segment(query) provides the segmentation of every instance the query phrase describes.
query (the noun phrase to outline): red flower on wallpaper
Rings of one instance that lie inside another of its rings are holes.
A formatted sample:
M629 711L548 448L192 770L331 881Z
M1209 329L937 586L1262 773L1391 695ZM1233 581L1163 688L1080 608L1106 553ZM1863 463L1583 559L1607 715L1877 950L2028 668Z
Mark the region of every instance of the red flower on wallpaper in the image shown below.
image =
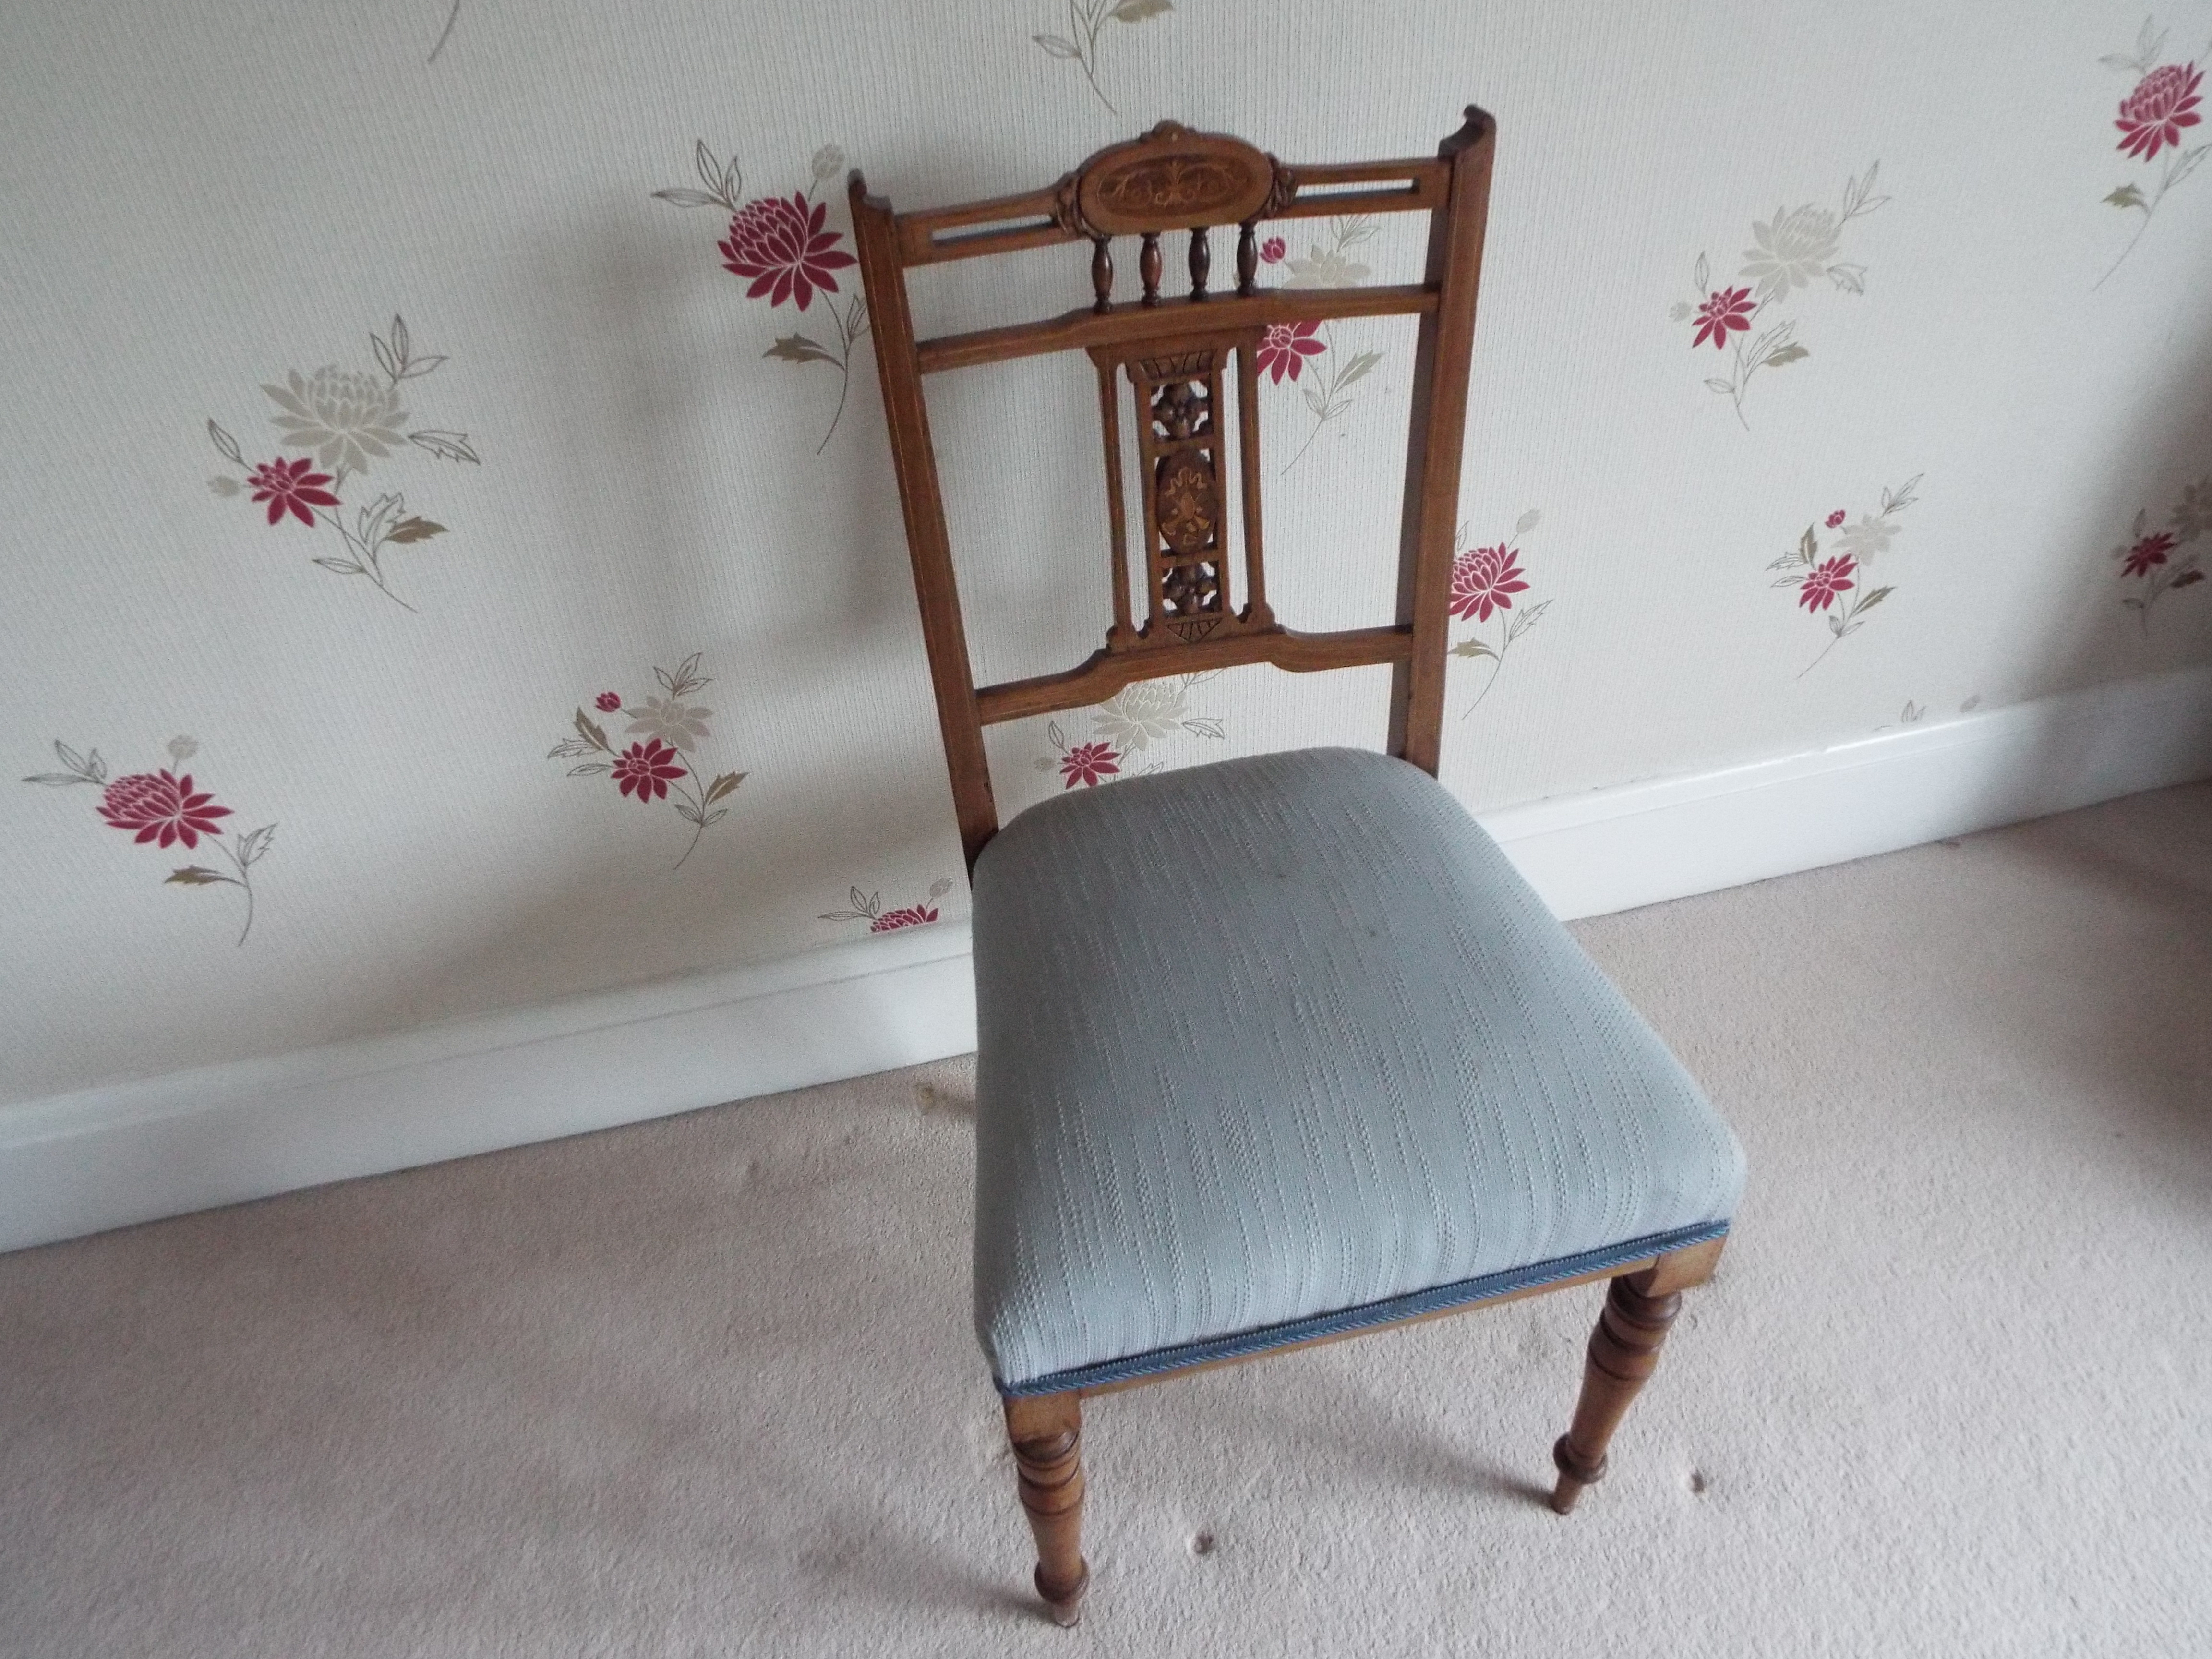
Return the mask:
M1856 585L1850 578L1856 568L1856 560L1840 556L1826 560L1802 580L1798 603L1809 611L1817 611L1827 610L1840 594L1854 588Z
M1717 349L1725 349L1729 331L1748 332L1753 309L1748 287L1715 289L1695 311L1697 324L1693 337L1693 349L1709 343Z
M212 793L196 789L194 777L165 769L109 779L106 763L96 748L80 753L58 739L52 747L65 770L27 775L22 781L58 789L87 784L102 791L97 811L106 823L131 835L137 844L155 843L163 849L179 842L195 850L204 835L210 852L221 854L234 873L195 863L173 870L163 884L189 887L229 885L240 889L246 898L245 921L237 942L242 946L252 926L253 907L251 867L268 851L276 826L272 823L222 842L223 828L216 820L234 815L231 809L215 804ZM167 745L173 763L179 767L199 749L195 738L179 735Z
M868 921L870 933L881 933L933 923L939 920L939 913L933 904L924 902L884 910L882 907L880 892L864 896L856 885L849 890L850 909L821 915L819 919L836 921L861 920ZM951 879L939 878L929 889L928 898L933 900L941 897L952 888Z
M844 168L845 156L834 143L818 149L810 162L810 183L804 191L744 199L742 176L735 158L722 162L701 139L695 142L695 165L703 189L680 187L655 191L653 197L682 208L714 208L730 215L726 237L717 246L726 270L749 281L747 298L767 299L772 309L795 299L797 309L806 313L815 295L841 293L835 272L856 265L856 258L840 246L844 233L826 227L827 204L814 202L814 194ZM870 328L864 295L854 293L840 306L824 300L835 335L829 344L801 331L777 337L762 356L794 365L826 364L841 374L841 390L834 413L816 452L819 454L838 427L849 391L852 351Z
M2166 563L2171 553L2177 544L2175 536L2160 531L2143 535L2126 550L2123 574L2126 577L2146 577L2154 567Z
M2169 192L2189 177L2212 150L2212 144L2200 143L2185 147L2184 130L2200 125L2201 58L2184 63L2160 63L2167 34L2151 16L2144 18L2131 52L2107 54L2099 60L2107 69L2135 76L2135 85L2120 101L2114 125L2121 135L2116 148L2130 162L2149 163L2160 157L2154 172L2117 185L2102 198L2105 204L2142 215L2133 234L2092 289L2100 289L2126 262Z
M1279 235L1266 239L1261 246L1260 253L1262 263L1272 264L1279 263L1284 259L1286 251L1285 240Z
M418 452L439 460L480 465L481 459L463 430L413 427L403 401L412 401L422 381L448 360L443 354L417 354L404 316L394 314L388 334L369 334L376 369L357 370L327 363L309 375L293 369L260 388L279 411L270 418L283 447L307 453L249 466L238 440L211 417L205 424L210 441L238 473L222 472L208 479L214 494L228 498L250 490L252 503L266 505L268 522L276 526L288 513L310 528L324 526L325 554L309 562L332 574L363 577L397 605L414 610L394 589L383 561L387 553L446 534L446 526L409 510L400 492L362 485L373 471L382 476Z
M1542 518L1540 511L1531 508L1516 520L1511 537L1493 546L1478 546L1458 553L1452 566L1449 615L1480 625L1498 616L1498 629L1492 638L1474 632L1452 647L1452 656L1490 660L1491 674L1462 717L1469 717L1498 684L1505 657L1516 640L1535 624L1552 605L1547 599L1514 611L1512 596L1529 590L1515 541L1537 526ZM1462 526L1456 539L1466 540L1466 526Z
M711 780L678 763L688 759L698 766L694 750L714 735L708 722L715 711L687 700L713 682L697 672L701 653L694 653L673 671L654 668L662 695L626 707L620 695L611 690L596 695L592 704L602 714L622 711L635 714L625 735L636 735L625 750L615 747L606 731L579 706L573 715L573 733L549 750L547 757L576 760L568 776L611 776L621 795L645 804L667 799L681 819L694 825L694 833L676 867L687 860L706 830L726 817L729 808L715 805L734 793L747 774L722 772Z
M767 197L749 201L732 218L726 239L718 245L728 270L753 279L747 297L769 296L774 307L794 298L799 310L807 310L817 289L827 293L839 292L834 271L855 265L856 258L838 248L842 233L825 229L826 204L811 204L805 195L795 192L791 198Z
M1453 564L1449 614L1466 620L1488 621L1495 610L1510 610L1512 594L1528 591L1523 572L1517 564L1517 551L1506 544L1472 549L1457 555Z
M2142 584L2123 596L2122 605L2136 611L2143 630L2148 633L2150 608L2168 593L2203 583L2208 579L2199 554L2180 550L2212 531L2212 476L2185 489L2169 516L2167 530L2151 531L2148 510L2138 512L2128 532L2129 539L2112 550L2111 556L2121 564L2120 580Z
M287 511L312 528L317 521L311 507L335 507L342 504L329 488L334 482L331 475L311 471L312 459L303 457L289 462L279 459L251 468L246 481L254 503L268 503L267 520L272 526L280 522Z
M233 815L231 809L214 805L212 793L194 793L193 778L188 774L179 779L164 769L155 773L126 775L106 785L99 811L104 820L113 827L135 832L134 840L141 844L156 840L165 848L180 840L187 848L197 848L198 835L221 835L216 818Z
M678 753L655 738L647 743L635 743L613 762L610 772L622 795L634 795L641 803L667 797L669 782L689 775L685 769L674 764Z
M1112 746L1103 741L1077 744L1069 748L1059 763L1065 787L1073 787L1079 784L1094 787L1106 777L1119 774L1121 757Z
M2197 125L2202 118L2197 112L2203 71L2194 66L2169 64L2151 70L2120 104L2116 126L2124 136L2118 148L2124 154L2144 161L2156 155L2163 146L2180 147L2182 128Z
M1772 586L1793 590L1797 607L1822 618L1830 636L1823 648L1798 675L1808 674L1840 641L1865 625L1868 612L1886 601L1895 591L1893 584L1870 585L1875 560L1887 554L1904 528L1895 516L1915 503L1921 475L1916 475L1898 489L1883 489L1878 509L1845 526L1846 512L1835 510L1818 524L1808 522L1793 550L1768 562L1767 569L1782 573L1772 579ZM1832 533L1825 556L1821 543L1821 527Z
M1848 179L1837 209L1814 203L1778 205L1771 219L1753 221L1734 278L1717 277L1706 252L1699 252L1691 273L1698 300L1679 299L1669 310L1674 322L1692 322L1692 353L1708 343L1725 356L1728 373L1705 379L1707 391L1729 397L1741 424L1749 429L1743 407L1753 380L1760 372L1804 362L1812 353L1796 337L1799 316L1791 314L1823 285L1837 292L1862 295L1866 288L1867 267L1841 256L1852 222L1877 210L1891 198L1874 193L1880 167L1877 161L1862 175Z
M1255 356L1257 374L1267 376L1273 384L1279 384L1286 375L1296 382L1305 358L1322 356L1327 346L1315 337L1320 325L1314 321L1302 321L1269 325Z

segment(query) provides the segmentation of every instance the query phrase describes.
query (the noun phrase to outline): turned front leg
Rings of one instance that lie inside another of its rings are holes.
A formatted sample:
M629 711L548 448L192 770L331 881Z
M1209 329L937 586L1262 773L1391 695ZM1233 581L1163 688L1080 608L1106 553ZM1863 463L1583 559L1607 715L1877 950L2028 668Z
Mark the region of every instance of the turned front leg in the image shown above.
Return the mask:
M1008 1400L1006 1403L1007 1430L1018 1467L1019 1495L1035 1536L1038 1556L1035 1583L1054 1621L1064 1626L1075 1625L1090 1574L1080 1552L1080 1528L1085 1482L1080 1460L1081 1411L1079 1395L1066 1394Z
M1637 1285L1638 1274L1614 1278L1589 1347L1583 1383L1570 1431L1556 1443L1553 1455L1559 1476L1550 1505L1559 1514L1569 1513L1583 1489L1604 1477L1609 1440L1632 1401L1656 1367L1659 1352L1681 1303L1679 1291L1651 1296Z

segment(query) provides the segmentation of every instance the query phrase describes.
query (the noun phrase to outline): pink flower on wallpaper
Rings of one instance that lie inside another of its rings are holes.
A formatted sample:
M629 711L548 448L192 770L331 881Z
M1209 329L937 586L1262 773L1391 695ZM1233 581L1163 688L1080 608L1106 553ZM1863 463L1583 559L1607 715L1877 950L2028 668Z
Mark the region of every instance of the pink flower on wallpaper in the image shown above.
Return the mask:
M1917 502L1921 475L1916 474L1898 489L1883 488L1876 511L1862 513L1856 521L1846 523L1847 511L1832 511L1822 520L1808 520L1794 549L1769 562L1765 568L1777 573L1770 586L1793 592L1797 608L1820 620L1830 636L1820 653L1799 672L1798 678L1812 672L1838 643L1866 625L1871 611L1885 603L1896 591L1895 584L1878 582L1873 568L1877 560L1887 557L1905 527L1898 516ZM1829 538L1826 550L1822 545L1823 526Z
M1542 514L1534 507L1521 514L1510 537L1492 546L1476 546L1456 555L1452 566L1449 615L1478 624L1477 630L1451 647L1451 656L1488 661L1490 673L1461 718L1469 718L1498 684L1506 657L1516 642L1540 620L1553 601L1545 599L1515 608L1512 596L1530 590L1516 541L1540 524ZM1498 620L1495 634L1486 637L1480 628L1495 615ZM1461 526L1455 540L1467 539L1467 526Z
M2143 535L2127 550L2123 572L2124 577L2147 577L2154 567L2166 563L2171 553L2177 544L2176 538L2171 534L2161 532Z
M1262 263L1272 264L1280 263L1284 258L1286 252L1286 245L1282 236L1269 237L1261 244L1260 252Z
M231 809L214 805L211 793L195 793L191 775L178 778L164 769L157 773L126 775L106 785L98 812L109 825L134 833L137 844L155 841L165 848L179 841L188 848L197 848L198 835L220 836L222 829L214 820L231 814Z
M1111 745L1103 741L1073 744L1059 762L1065 787L1072 788L1080 785L1095 787L1108 776L1119 774L1121 757Z
M2148 509L2138 512L2123 542L2111 550L2110 556L2120 564L2119 580L2139 584L2124 594L2121 604L2136 612L2147 635L2151 609L2169 593L2201 585L2208 580L2201 553L2184 550L2212 532L2212 475L2185 488L2168 514L2166 530L2152 531Z
M279 523L287 511L312 528L317 521L310 507L335 507L341 504L339 498L330 491L333 476L312 471L311 459L303 457L288 462L281 458L252 468L246 481L255 503L268 503L267 520L272 526Z
M924 905L915 905L887 911L872 920L869 931L872 933L882 933L935 922L939 919L939 913L935 908Z
M2202 70L2191 65L2166 64L2149 70L2121 103L2115 125L2124 136L2118 148L2124 154L2145 161L2157 155L2164 146L2180 147L2181 129L2200 124L2201 118L2197 112Z
M1453 565L1449 611L1454 617L1474 621L1488 621L1494 611L1511 609L1511 595L1528 591L1524 574L1517 563L1517 551L1507 544L1473 549L1457 555Z
M1279 384L1286 374L1296 382L1305 358L1321 356L1327 349L1323 343L1315 338L1319 326L1315 321L1302 321L1269 325L1255 356L1257 374L1267 376L1273 384Z
M674 764L678 752L654 738L647 743L634 744L613 762L611 774L623 796L634 794L641 804L668 796L668 782L689 775L685 769Z
M795 192L791 198L767 197L749 201L732 219L726 239L718 245L729 270L753 280L747 297L769 296L774 307L794 298L799 310L807 310L817 289L828 293L840 292L833 271L855 265L856 258L837 248L842 233L824 229L826 204L810 204L804 194Z
M856 258L840 248L843 233L825 228L827 207L812 198L844 168L846 158L836 144L825 144L815 153L808 166L809 185L789 197L744 198L742 173L734 155L724 161L701 139L695 141L694 161L702 189L681 185L653 191L653 197L679 208L711 210L729 216L726 237L716 245L727 270L750 280L747 298L766 298L773 309L793 299L804 313L817 293L826 296L842 292L834 272L856 265ZM854 292L841 304L825 298L827 338L797 331L775 337L763 356L794 366L824 365L840 374L840 392L832 416L815 451L818 455L838 428L849 392L854 348L870 328L865 295Z
M884 911L879 892L865 896L856 885L849 890L850 908L821 915L820 920L835 921L863 921L868 922L870 933L880 933L930 924L939 921L939 913L933 903L923 902ZM930 885L928 900L941 898L952 886L950 878L941 878Z
M1710 343L1717 349L1725 349L1729 331L1747 332L1753 310L1748 287L1715 289L1695 311L1697 326L1693 336L1692 349Z
M1828 610L1840 594L1855 587L1856 584L1849 579L1856 568L1856 561L1845 555L1829 558L1804 577L1800 586L1798 603L1811 612Z
M734 793L747 774L725 771L710 779L696 750L712 734L706 720L714 712L685 701L714 682L698 672L701 653L693 653L673 671L656 666L653 672L664 696L648 696L629 732L642 733L624 750L617 748L604 727L580 706L574 711L573 732L550 749L546 758L575 761L567 774L572 777L611 776L621 795L647 804L665 799L682 820L695 826L693 835L674 867L680 868L698 845L705 830L726 819L729 808L716 805ZM592 704L602 715L625 709L624 698L612 690L599 693ZM631 702L627 712L639 713L641 706Z
M137 845L154 843L165 849L179 842L195 850L204 835L210 852L220 854L235 873L195 863L173 870L162 884L189 888L231 885L245 895L245 918L237 943L242 947L254 920L251 868L268 850L277 826L271 823L225 840L217 819L234 815L230 809L214 804L211 793L196 790L191 775L179 776L166 769L109 778L107 764L96 747L82 753L58 738L52 746L64 770L31 774L21 781L54 790L88 786L101 792L96 811L106 823L131 834ZM179 734L166 747L179 767L199 750L196 738Z

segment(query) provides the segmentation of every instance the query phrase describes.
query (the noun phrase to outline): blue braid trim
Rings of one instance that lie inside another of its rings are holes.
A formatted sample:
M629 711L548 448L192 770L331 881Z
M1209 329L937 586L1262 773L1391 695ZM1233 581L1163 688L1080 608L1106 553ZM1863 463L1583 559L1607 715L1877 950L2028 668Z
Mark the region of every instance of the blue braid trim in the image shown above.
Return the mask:
M1726 1235L1729 1224L1724 1219L1676 1230L1531 1265L1451 1283L1340 1310L1054 1372L1012 1384L994 1378L998 1392L1007 1400L1091 1389L1225 1359L1238 1358L1499 1297L1512 1292L1577 1277L1700 1243Z

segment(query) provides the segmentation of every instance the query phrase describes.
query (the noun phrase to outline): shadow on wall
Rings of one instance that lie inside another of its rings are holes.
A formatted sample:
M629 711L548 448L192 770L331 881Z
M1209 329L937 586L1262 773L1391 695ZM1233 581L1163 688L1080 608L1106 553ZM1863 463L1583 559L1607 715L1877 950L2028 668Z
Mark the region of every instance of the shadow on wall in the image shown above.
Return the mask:
M2042 659L2053 665L2046 681L2054 692L2212 665L2212 604L2190 604L2212 594L2212 586L2177 595L2178 604L2146 612L2124 607L2128 594L2118 563L2102 556L2113 543L2133 539L2126 533L2139 511L2148 511L2152 530L2162 526L2184 487L2212 474L2212 331L2187 346L2177 342L2164 382L2146 389L2132 427L2112 440L2108 453L2145 457L2144 464L2111 481L2093 521L2109 527L2106 545L2081 549L2076 582L2050 610ZM2061 723L2044 735L2021 769L2044 798L2093 785L2101 768L2098 738L2087 725L2070 728ZM2194 712L2182 715L2191 728L2148 734L2171 750L2201 756L2212 766L2212 715ZM2140 496L2135 479L2147 480L2140 488L2163 492L2152 500Z
M665 663L702 650L729 765L753 773L769 753L787 775L774 787L750 780L732 800L733 824L707 837L675 880L641 879L634 835L568 842L532 884L532 896L436 951L394 965L348 1036L406 1029L570 994L772 957L856 936L817 924L854 882L887 869L957 873L959 855L875 386L872 356L865 347L836 443L817 461L807 434L762 430L759 443L791 447L819 480L808 524L732 522L745 509L716 480L714 447L734 399L775 411L779 364L757 362L759 330L726 304L732 280L712 257L673 264L606 214L607 233L587 241L548 235L532 263L564 292L574 326L591 330L592 349L561 357L561 396L599 400L619 410L632 447L612 459L578 434L557 471L564 492L546 510L624 564L621 585L540 600L545 622L591 651L610 636L665 636L667 595L695 597L694 629L665 643ZM889 707L855 714L850 668L864 659L879 686L884 663L911 664ZM857 763L788 779L816 728L835 728ZM561 735L568 709L548 708L548 742ZM773 706L779 729L764 728L747 711ZM626 488L605 488L611 465L631 474ZM562 786L558 763L545 761L545 787ZM769 936L750 943L739 917ZM819 388L793 380L793 398Z

